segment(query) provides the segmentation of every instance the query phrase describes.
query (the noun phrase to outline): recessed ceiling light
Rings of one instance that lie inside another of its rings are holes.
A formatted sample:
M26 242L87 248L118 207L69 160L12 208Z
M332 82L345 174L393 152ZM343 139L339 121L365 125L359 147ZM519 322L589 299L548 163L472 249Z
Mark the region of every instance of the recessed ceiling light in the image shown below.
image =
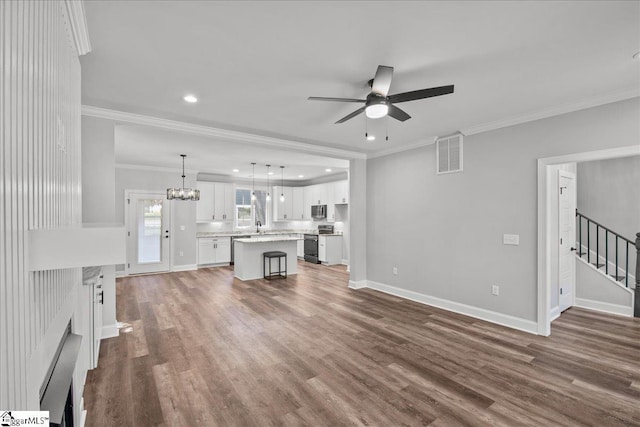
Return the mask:
M268 175L272 175L275 173L272 172L268 172Z
M298 175L298 178L304 178L304 175Z
M233 169L233 172L237 173L238 171L239 173L239 169Z
M331 172L333 170L329 168L328 168L324 170L327 172Z
M377 138L373 135L367 135L366 139L368 140L366 141L373 141Z
M184 101L188 102L189 103L195 103L199 100L195 96L191 94L188 94L183 97Z

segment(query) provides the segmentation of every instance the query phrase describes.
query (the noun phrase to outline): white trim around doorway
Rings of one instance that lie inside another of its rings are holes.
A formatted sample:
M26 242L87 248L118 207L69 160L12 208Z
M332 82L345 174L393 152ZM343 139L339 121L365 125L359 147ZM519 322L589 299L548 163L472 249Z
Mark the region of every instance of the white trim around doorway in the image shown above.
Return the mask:
M640 155L640 145L635 145L609 149L571 154L538 159L538 213L538 244L537 257L538 261L537 272L537 331L539 335L550 336L552 314L550 310L551 272L550 267L551 263L550 256L551 252L549 244L551 240L549 223L551 215L548 188L547 171L549 166L567 163L610 159Z

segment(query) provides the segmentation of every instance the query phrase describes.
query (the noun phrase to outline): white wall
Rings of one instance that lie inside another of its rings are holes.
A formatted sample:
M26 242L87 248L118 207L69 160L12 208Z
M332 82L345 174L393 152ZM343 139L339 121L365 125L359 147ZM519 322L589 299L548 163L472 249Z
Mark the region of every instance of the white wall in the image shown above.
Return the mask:
M0 170L0 243L0 361L0 409L39 410L39 389L68 323L73 319L73 331L88 339L87 307L78 295L81 290L81 270L74 269L28 272L26 230L77 225L81 223L80 67L64 2L51 0L40 2L0 2L0 36L0 80L4 83L0 100L0 156L2 163ZM82 388L89 355L85 346L81 352L75 374L74 404L77 410L81 408Z
M196 252L196 206L198 202L173 200L169 201L171 208L171 247L172 265L175 268L197 265ZM125 208L124 201L125 190L136 190L155 191L165 194L168 187L175 187L181 185L181 172L170 172L139 170L124 168L116 168L115 201L116 222L124 223ZM196 178L194 174L187 174L185 185L193 189L196 184ZM185 230L180 230L180 226L184 226ZM183 256L178 255L182 250Z
M81 121L82 125L82 211L83 223L102 223L111 224L115 222L115 174L114 122L92 117L83 116ZM117 336L115 267L115 266L103 266L103 327L102 338Z
M633 316L634 296L632 291L619 284L615 283L608 278L600 271L596 271L595 267L587 264L586 260L578 260L576 264L576 306L617 314L629 316Z
M537 159L554 156L636 144L640 141L640 100L636 98L628 100L466 137L464 141L464 173L435 175L435 146L428 146L367 161L366 206L367 235L365 245L352 237L352 254L366 251L367 279L418 293L528 321L536 321L537 299L536 257L537 227ZM501 243L503 233L520 234L520 246L506 246ZM500 296L491 296L491 285L500 285ZM352 190L352 201L354 194L366 190L364 186ZM392 266L398 266L398 275L392 275Z
M635 240L636 233L640 232L640 155L620 158L578 163L577 172L579 182L577 203L579 211L585 215L621 234L631 240Z
M579 183L577 204L579 212L609 228L635 243L636 233L640 233L640 156L628 157L579 163L577 169ZM636 271L636 249L630 245L629 250L629 273L634 276L629 279L629 285L634 286ZM619 241L619 258L620 268L624 270L626 266L626 245ZM615 270L614 252L615 244L615 237L609 235L610 269ZM595 225L591 227L591 247L594 252L596 243L595 232ZM604 235L600 234L600 254L604 257ZM586 246L586 221L583 225L583 246Z

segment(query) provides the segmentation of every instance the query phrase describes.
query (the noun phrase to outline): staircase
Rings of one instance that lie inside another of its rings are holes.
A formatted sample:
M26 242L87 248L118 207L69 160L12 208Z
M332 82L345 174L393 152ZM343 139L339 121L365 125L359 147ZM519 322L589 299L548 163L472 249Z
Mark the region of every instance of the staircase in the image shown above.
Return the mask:
M640 317L640 267L640 232L636 234L635 242L587 217L576 210L577 232L577 256L607 275L613 280L630 289L634 289L634 317Z

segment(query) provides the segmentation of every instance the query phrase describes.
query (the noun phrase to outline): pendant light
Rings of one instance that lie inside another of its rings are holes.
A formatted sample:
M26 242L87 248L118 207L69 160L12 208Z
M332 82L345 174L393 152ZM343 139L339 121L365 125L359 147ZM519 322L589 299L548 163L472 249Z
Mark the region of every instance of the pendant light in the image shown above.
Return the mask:
M281 170L281 191L280 202L284 202L285 200L284 192L283 177L283 171L285 166L280 166Z
M266 165L267 167L267 193L266 200L267 202L271 201L270 190L270 169L271 165Z
M167 188L167 199L170 200L176 199L177 200L185 200L198 201L200 198L200 191L197 189L185 188L185 177L186 177L184 168L186 155L181 153L182 161L182 188Z
M254 203L256 199L255 190L255 167L256 163L254 162L252 162L252 190L251 199L252 203Z

